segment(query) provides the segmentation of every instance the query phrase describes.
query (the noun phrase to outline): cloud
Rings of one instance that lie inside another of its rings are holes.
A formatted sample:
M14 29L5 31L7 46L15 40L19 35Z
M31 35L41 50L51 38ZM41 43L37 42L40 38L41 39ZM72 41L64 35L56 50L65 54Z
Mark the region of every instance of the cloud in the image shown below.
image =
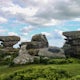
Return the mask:
M47 1L43 0L44 1L38 0L32 0L34 1L30 0L26 0L28 1L24 0L24 2L22 2L29 6L31 6L37 8L37 10L34 16L32 17L25 17L22 13L21 15L20 13L20 18L26 22L28 22L30 24L39 26L39 25L43 26L41 25L45 26L50 25L54 25L58 24L59 21L69 20L74 19L80 17L80 13L79 8L80 10L80 5L78 5L78 2L80 1L76 0L78 1L66 0L53 0L55 1L51 0L45 0ZM25 18L24 20L24 16Z
M46 36L49 41L49 45L51 46L55 46L62 47L65 41L64 38L65 38L62 33L63 33L63 31L56 29L54 31L50 32L41 32L41 33L46 35Z
M8 20L6 18L0 17L0 23L6 23Z
M22 29L21 31L25 33L28 32L29 32L35 28L32 26L28 26L23 28Z
M4 1L0 1L0 5L1 3L0 8L1 6L0 10L0 14L3 16L8 17L6 18L10 17L14 17L19 21L21 21L27 24L39 26L47 26L59 24L61 21L68 20L72 20L76 18L80 18L80 13L79 9L80 11L80 6L79 2L80 2L79 0L42 0L44 1L38 0L18 0L20 1L12 0L7 0L6 2Z
M80 31L80 28L76 29L79 31Z
M47 36L47 37L51 37L51 33L47 32L40 32L43 34Z
M53 33L54 38L57 39L64 39L65 38L62 33L63 33L63 31L56 29L55 29Z
M4 33L8 31L7 30L1 29L0 28L0 33Z
M11 36L19 36L17 33L13 32L8 32L8 35Z
M56 29L52 32L51 33L51 37L50 38L48 37L49 42L51 46L63 47L61 46L63 46L65 42L64 38L65 38L62 33L63 33L63 31Z
M5 35L8 31L9 30L5 29L1 26L0 27L0 36Z
M21 27L22 26L22 29L20 30L21 31L21 35L19 34L19 36L21 36L21 38L23 38L23 36L30 36L30 34L27 33L30 33L31 31L36 30L37 27L39 27L40 29L42 29L42 28L40 28L40 27L45 27L46 28L46 27L49 27L52 26L52 27L55 27L55 25L57 25L60 24L60 27L63 22L65 25L66 21L71 21L72 20L72 21L80 21L80 0L43 0L41 1L41 0L6 0L6 1L5 0L0 0L0 23L4 23L7 22L8 23L9 20L10 22L15 24L15 23L17 24L21 24L20 28L17 28L17 29L20 29ZM64 39L64 36L62 36L62 31L55 28L55 30L53 32L50 32L49 31L47 32L42 30L43 32L42 33L44 33L48 38L52 42L54 40L55 41L58 42L58 40L63 40ZM8 35L17 35L17 33L16 32L8 32ZM6 31L2 29L1 29L1 32L5 33ZM25 27L23 27L24 25L22 25L22 24L26 24ZM33 35L35 32L33 32ZM26 25L28 25L27 27ZM39 32L41 32L41 30ZM56 42L55 44L57 44ZM65 24L64 21L65 21ZM17 21L17 23L16 22ZM13 21L14 21L14 22ZM7 25L8 26L8 25ZM10 25L11 26L11 25ZM30 25L30 26L29 25ZM53 40L52 40L53 39Z
M28 36L28 33L35 29L33 26L26 26L28 27L24 27L21 29L22 35L26 36L27 34Z

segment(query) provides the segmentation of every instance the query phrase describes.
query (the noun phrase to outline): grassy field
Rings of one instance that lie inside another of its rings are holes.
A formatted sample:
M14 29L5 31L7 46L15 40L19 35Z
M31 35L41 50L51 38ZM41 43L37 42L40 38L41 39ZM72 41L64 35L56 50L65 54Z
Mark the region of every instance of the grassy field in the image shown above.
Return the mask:
M39 64L41 65L37 64L38 65L31 64L33 65L27 65L14 67L9 67L5 65L4 66L0 66L0 75L12 73L20 70L25 70L31 68L41 68L45 67L43 68L50 67L51 67L55 69L62 69L67 71L71 74L76 75L80 75L80 64L70 64L56 65L55 64L49 65L43 65Z
M7 65L1 65L0 68L0 80L80 80L80 61L79 59L75 59L71 58L69 59L53 59L49 61L51 64L47 63L49 64L28 64L20 66L19 65L14 67L10 67Z

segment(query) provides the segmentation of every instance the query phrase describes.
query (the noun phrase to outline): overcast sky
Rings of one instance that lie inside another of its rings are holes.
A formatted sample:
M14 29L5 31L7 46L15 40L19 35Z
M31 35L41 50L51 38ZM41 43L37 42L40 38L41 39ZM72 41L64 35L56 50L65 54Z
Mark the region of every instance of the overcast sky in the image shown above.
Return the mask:
M41 33L46 35L50 45L56 46L60 47L63 46L64 42L65 42L64 40L64 36L62 34L63 32L68 31L80 30L80 0L0 0L0 36L16 35L21 37L21 41L19 42L26 41L30 41L31 37L35 34L37 34Z

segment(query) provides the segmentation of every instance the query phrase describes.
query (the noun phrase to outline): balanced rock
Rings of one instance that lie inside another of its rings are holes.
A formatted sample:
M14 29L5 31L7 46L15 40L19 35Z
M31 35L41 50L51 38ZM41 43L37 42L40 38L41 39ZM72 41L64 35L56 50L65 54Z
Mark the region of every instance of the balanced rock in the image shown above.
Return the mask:
M19 42L17 41L20 41L20 37L16 36L0 36L0 41L2 41L1 45L4 47L13 47L13 45L14 45Z
M49 46L48 41L45 35L39 34L37 34L33 36L31 42L35 41L36 42L41 42L39 44L41 48L48 47ZM43 45L40 45L41 44Z
M65 55L63 50L57 47L50 47L46 48L40 49L38 55L41 56L51 58L65 58Z
M45 35L39 34L35 35L32 37L32 38L31 42L25 42L21 43L21 45L19 46L26 45L26 49L36 49L48 47L48 41Z
M18 57L17 57L12 61L16 64L26 64L28 62L33 62L35 57L37 57L35 56L39 57L38 54L40 48L47 48L48 46L48 42L46 36L41 34L36 34L38 35L34 35L32 38L31 42L23 42L20 44L20 48Z

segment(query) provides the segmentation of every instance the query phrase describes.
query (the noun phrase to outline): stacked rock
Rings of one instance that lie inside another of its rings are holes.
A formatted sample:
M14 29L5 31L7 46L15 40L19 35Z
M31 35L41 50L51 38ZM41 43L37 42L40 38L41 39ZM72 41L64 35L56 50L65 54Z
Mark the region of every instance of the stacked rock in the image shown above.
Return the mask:
M21 45L19 46L26 45L26 49L34 49L45 48L49 46L46 36L41 34L37 34L33 36L31 42L25 42L21 43Z
M7 47L13 47L13 45L14 45L19 42L17 41L20 41L20 37L16 36L0 36L0 41L2 41L1 45L6 48Z
M66 41L64 45L66 48L65 52L66 50L66 52L64 53L69 54L74 57L79 56L80 56L80 31L72 31L70 32L64 32L63 35L66 36L66 40L65 38ZM66 47L66 45L67 45L67 46Z
M12 61L16 64L27 64L25 63L30 62L31 63L35 61L35 58L40 59L41 56L45 58L45 57L48 58L65 58L65 55L63 50L59 48L55 47L49 47L48 41L45 35L41 34L37 34L33 36L31 40L31 42L22 42L20 46L19 55Z

